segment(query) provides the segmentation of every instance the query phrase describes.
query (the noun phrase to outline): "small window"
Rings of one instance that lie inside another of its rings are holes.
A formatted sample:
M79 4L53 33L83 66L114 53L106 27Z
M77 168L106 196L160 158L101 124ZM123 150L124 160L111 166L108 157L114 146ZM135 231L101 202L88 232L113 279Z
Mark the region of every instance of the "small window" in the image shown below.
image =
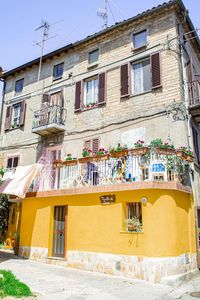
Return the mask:
M11 124L11 128L15 128L19 126L20 121L20 117L21 105L19 102L17 105L16 103L13 107L12 119Z
M145 30L143 31L142 31L138 33L133 34L133 46L135 49L140 48L147 45L147 31Z
M132 88L133 94L138 94L147 91L151 90L152 86L152 82L151 69L150 60L148 57L148 59L141 61L137 63L133 63L132 66Z
M136 202L132 203L127 203L127 230L130 231L141 231L142 227L142 206L140 202Z
M12 169L17 167L19 162L19 157L17 156L12 156L14 157L9 157L7 160L7 167L8 169Z
M64 66L64 63L60 63L62 64L55 65L53 69L53 79L56 80L54 79L58 79L62 78Z
M22 92L24 83L24 78L21 79L16 81L15 86L15 92L18 93Z
M99 83L98 76L96 76L87 80L85 80L84 85L84 105L85 107L96 104L98 102L99 90Z
M89 65L91 65L97 63L98 63L99 55L99 50L97 49L89 53L89 60L88 58L89 62L88 60Z

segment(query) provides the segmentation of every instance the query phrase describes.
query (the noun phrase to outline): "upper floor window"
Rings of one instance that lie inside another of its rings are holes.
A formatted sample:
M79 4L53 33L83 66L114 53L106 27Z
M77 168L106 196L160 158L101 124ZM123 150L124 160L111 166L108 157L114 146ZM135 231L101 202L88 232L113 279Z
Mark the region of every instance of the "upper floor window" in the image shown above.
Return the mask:
M95 76L95 77L85 80L84 85L84 106L86 106L97 103L98 102L99 86L98 88L99 84L98 76Z
M133 46L135 49L140 48L147 45L147 30L143 30L143 31L133 34Z
M12 129L17 128L24 125L26 108L26 102L24 101L22 101L18 103L7 107L5 119L5 131Z
M19 156L11 156L13 157L9 157L7 160L7 163L6 168L11 169L16 168L18 166L19 162Z
M16 81L15 84L15 91L16 93L20 93L23 89L24 82L24 78L21 79Z
M150 58L146 59L137 63L133 63L132 66L132 84L133 94L136 94L151 90L152 85L151 80L151 73Z
M98 63L99 57L99 49L97 49L95 50L90 52L89 55L88 61L89 65L93 65Z
M18 104L13 105L13 109L12 118L11 127L16 128L14 127L19 126L20 120L20 119L21 103L16 103Z
M97 153L100 147L100 140L97 138L89 140L88 140L84 142L84 148L85 148L92 151L93 153Z
M64 67L64 63L60 63L60 64L54 66L53 71L53 79L56 80L54 79L58 79L62 78Z

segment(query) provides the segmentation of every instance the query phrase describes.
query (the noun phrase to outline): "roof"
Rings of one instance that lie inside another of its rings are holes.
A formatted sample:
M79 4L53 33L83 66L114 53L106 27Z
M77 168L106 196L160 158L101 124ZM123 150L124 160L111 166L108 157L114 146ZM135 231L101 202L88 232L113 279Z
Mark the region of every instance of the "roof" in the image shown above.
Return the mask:
M44 61L56 55L60 55L61 53L66 52L80 45L93 39L103 35L117 28L135 21L139 20L139 19L149 15L160 11L166 8L169 8L175 5L178 5L181 10L187 12L187 11L182 1L183 0L170 0L172 1L164 2L164 3L140 13L137 15L126 20L116 23L113 25L105 29L91 35L90 35L83 39L60 48L53 51L43 56L43 61ZM11 75L12 75L17 72L24 70L28 67L31 67L36 64L39 64L40 58L41 57L39 57L35 59L17 67L8 71L3 74L2 78L6 78ZM196 31L193 24L188 14L186 16L186 20L191 30L192 31ZM193 35L195 38L198 47L200 47L200 41L198 37L194 32Z

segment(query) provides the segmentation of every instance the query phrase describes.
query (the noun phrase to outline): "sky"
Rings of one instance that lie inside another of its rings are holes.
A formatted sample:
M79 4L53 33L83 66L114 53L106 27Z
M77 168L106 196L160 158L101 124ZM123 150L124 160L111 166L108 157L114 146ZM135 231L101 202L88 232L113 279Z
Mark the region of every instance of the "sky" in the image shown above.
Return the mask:
M54 1L50 0L0 0L0 10L1 14L0 21L0 66L2 66L3 70L7 71L40 56L40 47L33 43L41 41L41 30L35 31L41 24L42 20L48 21L51 24L49 32L49 39L45 44L44 54L71 43L81 39L96 32L101 30L103 25L103 20L97 16L97 11L105 7L105 0L75 0L71 1L67 0L58 0ZM108 24L109 26L115 23L136 15L143 11L165 2L161 0L109 0L108 13ZM183 0L185 5L189 11L189 13L195 27L200 27L200 0ZM0 81L0 92L1 94L2 85Z

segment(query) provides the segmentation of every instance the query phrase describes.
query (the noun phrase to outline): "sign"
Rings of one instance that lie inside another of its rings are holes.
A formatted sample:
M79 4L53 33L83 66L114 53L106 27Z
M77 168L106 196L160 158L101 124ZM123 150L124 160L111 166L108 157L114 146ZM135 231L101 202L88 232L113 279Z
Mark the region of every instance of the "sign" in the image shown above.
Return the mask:
M102 195L104 196L100 196L100 200L102 205L108 205L116 202L116 198L115 195Z

